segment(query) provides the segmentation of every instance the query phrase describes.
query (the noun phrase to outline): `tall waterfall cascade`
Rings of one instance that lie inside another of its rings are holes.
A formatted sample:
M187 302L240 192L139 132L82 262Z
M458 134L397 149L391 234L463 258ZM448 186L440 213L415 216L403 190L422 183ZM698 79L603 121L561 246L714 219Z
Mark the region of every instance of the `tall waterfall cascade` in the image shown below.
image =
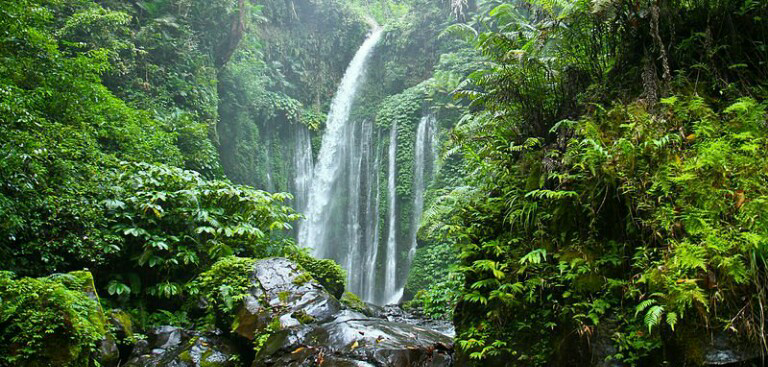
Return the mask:
M397 125L395 122L390 128L390 138L388 152L388 177L387 181L388 197L388 226L387 245L386 247L387 253L385 273L385 282L384 293L386 297L389 297L387 303L398 302L395 298L399 298L395 293L398 257L397 254L397 230L396 225L397 218L396 201L397 203L396 188L396 177L397 169L396 165L397 139Z
M421 118L417 130L415 147L414 168L413 197L413 207L411 233L410 234L411 246L408 253L408 259L409 263L413 260L417 246L417 233L423 213L424 205L424 195L426 188L427 174L434 170L426 165L433 165L437 162L436 125L436 117L430 113Z
M357 91L365 76L366 64L382 35L382 29L376 26L354 56L345 73L331 104L321 145L312 173L304 212L306 219L299 224L298 243L312 248L314 256L334 259L344 266L349 274L348 289L373 301L376 289L366 284L375 282L375 275L364 276L369 270L366 265L378 261L377 254L371 254L377 235L366 232L379 229L361 224L374 221L378 204L370 204L370 195L363 206L360 193L369 192L374 183L370 178L377 168L372 165L378 161L372 148L372 122L356 123L350 120L350 113ZM359 210L361 205L368 210Z
M347 289L368 302L379 304L397 302L402 297L406 274L416 248L416 228L421 217L427 172L431 168L435 129L434 117L426 114L419 123L415 145L414 164L413 213L399 213L397 189L397 156L399 140L397 123L387 128L377 127L372 119L352 118L351 114L358 92L366 77L366 65L382 36L382 30L376 25L352 59L341 81L330 107L320 148L314 161L309 131L301 128L295 134L293 152L295 207L306 216L298 225L298 243L311 248L314 256L333 259L343 266L348 274ZM412 215L411 233L402 232L400 215Z
M306 212L307 220L301 224L299 232L299 242L312 246L315 256L326 257L331 256L329 239L326 232L331 218L329 211L333 209L334 190L338 185L345 161L344 156L349 154L348 135L353 134L348 121L356 93L364 77L366 64L382 34L382 30L376 27L354 56L345 73L330 108L318 158L313 171L312 180Z

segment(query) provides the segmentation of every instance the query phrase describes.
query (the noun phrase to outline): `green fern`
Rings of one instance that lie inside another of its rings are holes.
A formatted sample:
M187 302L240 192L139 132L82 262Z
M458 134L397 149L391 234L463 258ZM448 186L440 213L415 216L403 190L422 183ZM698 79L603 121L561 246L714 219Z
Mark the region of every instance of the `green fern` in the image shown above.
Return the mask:
M668 312L666 316L666 321L667 323L670 327L673 332L677 323L678 319L677 313L673 312Z
M661 321L662 316L664 312L664 307L659 305L653 305L647 312L644 318L644 325L648 328L649 332L652 331L652 328L659 325Z
M536 249L531 251L522 257L519 261L522 264L540 264L546 259L547 253L546 249Z

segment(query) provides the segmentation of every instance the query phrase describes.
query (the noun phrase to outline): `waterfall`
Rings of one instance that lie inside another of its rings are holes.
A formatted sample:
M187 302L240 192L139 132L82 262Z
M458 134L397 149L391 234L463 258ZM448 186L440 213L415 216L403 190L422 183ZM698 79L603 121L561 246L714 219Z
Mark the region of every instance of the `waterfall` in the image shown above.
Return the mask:
M380 163L379 155L374 151L374 162L372 167L375 171L373 178L373 188L368 192L375 192L372 203L369 196L367 211L365 212L370 213L369 227L367 227L367 239L371 246L366 259L366 271L363 275L365 287L361 294L364 300L371 302L375 302L376 292L376 267L378 255L379 239L379 217L380 203L379 172L378 168Z
M347 178L347 187L349 195L347 197L347 210L348 218L346 222L346 236L347 248L345 268L349 273L347 285L349 289L360 289L360 275L363 271L362 267L357 265L363 265L360 256L362 251L361 246L362 237L360 218L360 198L363 184L361 177L364 144L366 136L361 134L363 128L369 124L365 121L362 126L353 126L352 133L347 135L347 146L350 150L350 154L347 155L347 165L348 169Z
M410 233L410 245L408 256L407 267L409 267L414 257L417 247L417 236L418 230L423 213L424 203L424 194L426 187L426 177L428 173L432 172L436 158L437 147L435 135L436 133L436 120L433 115L429 114L421 118L417 128L414 154L413 191L412 217ZM392 294L391 299L386 303L395 303L399 301L404 292L404 284L402 284L398 290ZM427 167L431 164L432 170Z
M372 119L357 120L350 117L356 95L366 73L366 64L383 32L377 25L352 59L331 104L321 146L313 167L309 132L305 129L296 132L294 154L296 207L305 214L305 219L299 223L298 234L299 244L313 248L313 256L334 259L347 270L347 290L359 295L363 300L374 303L395 303L403 296L404 272L409 266L416 250L416 233L423 209L427 173L431 171L434 151L435 118L426 114L419 123L416 133L414 168L413 207L411 233L399 233L397 183L398 124L393 122L389 129L388 149L378 142L385 132L375 126ZM387 159L387 178L383 177L383 160ZM386 211L382 204L382 196L387 200ZM409 250L405 259L400 254L405 250ZM409 124L400 129L412 129Z
M418 125L415 145L413 195L413 206L411 232L410 234L411 244L408 255L409 263L413 260L417 246L417 235L418 229L423 212L424 201L426 161L427 153L431 153L432 148L428 141L430 138L430 134L433 126L434 116L430 114L422 117Z
M299 237L300 244L312 246L315 256L321 257L330 257L329 242L326 237L326 233L329 223L333 189L338 180L344 152L347 148L344 144L349 130L348 121L354 97L364 75L366 62L381 37L382 31L378 26L365 41L354 56L345 73L331 105L326 123L326 127L317 161L314 168L312 181L306 213L307 219L300 224Z
M438 170L437 166L439 157L439 143L437 129L437 122L436 118L432 114L432 117L429 121L429 126L428 124L429 132L429 136L431 148L432 157L429 167L430 174L434 177Z
M309 190L313 166L312 150L309 129L305 126L301 125L292 130L294 133L293 143L294 142L293 152L294 178L294 206L300 213L305 210L308 200Z
M371 33L355 54L346 71L331 104L319 153L307 185L306 205L303 209L306 219L299 223L298 238L301 245L311 247L315 257L332 258L344 266L348 274L348 290L363 296L367 301L373 301L376 293L375 285L377 280L375 265L378 255L378 193L372 194L378 187L378 157L375 153L373 121L350 121L350 113L359 87L365 76L366 64L382 34L382 30L376 25Z
M388 228L385 276L384 299L388 299L387 303L392 303L391 297L395 295L397 263L396 222L396 165L397 125L395 121L390 128L390 138L388 152Z

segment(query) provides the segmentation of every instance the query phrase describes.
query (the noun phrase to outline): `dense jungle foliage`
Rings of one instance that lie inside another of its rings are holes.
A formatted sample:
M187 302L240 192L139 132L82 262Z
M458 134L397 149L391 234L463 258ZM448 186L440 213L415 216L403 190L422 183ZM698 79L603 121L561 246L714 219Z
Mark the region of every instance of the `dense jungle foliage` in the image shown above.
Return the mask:
M147 88L130 89L136 94L118 99L125 85L110 85L110 77L129 84L151 75L144 68L163 67L131 60L136 55L154 55L139 37L146 32L153 38L172 36L130 23L136 18L89 1L15 2L3 2L2 91L2 167L3 187L1 199L4 268L20 275L39 275L89 266L98 276L100 284L110 283L110 293L144 295L166 298L180 294L187 267L203 266L218 258L234 254L264 255L277 252L286 244L272 232L288 229L298 215L282 204L289 198L287 194L272 194L233 184L222 177L216 151L208 135L211 118L216 118L215 102L208 116L198 102L207 99L178 86L185 83L193 89L205 86L166 70L160 76L178 75L178 84L146 79ZM208 60L216 60L218 44L203 48L208 41L188 26L174 25L201 44L190 45ZM181 8L192 25L195 16L211 20L201 9ZM140 109L143 104L169 108L164 111ZM182 64L169 58L158 57L175 69ZM215 70L215 62L195 66ZM219 21L228 22L232 8ZM189 71L186 77L202 77L199 73Z

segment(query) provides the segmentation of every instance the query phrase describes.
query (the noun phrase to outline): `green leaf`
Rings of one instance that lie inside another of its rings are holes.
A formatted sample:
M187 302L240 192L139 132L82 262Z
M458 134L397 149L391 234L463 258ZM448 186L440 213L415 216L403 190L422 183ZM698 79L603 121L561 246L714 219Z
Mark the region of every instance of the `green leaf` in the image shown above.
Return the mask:
M519 260L520 264L540 264L546 259L547 253L546 249L539 248L541 249L536 249L531 251L525 255Z

